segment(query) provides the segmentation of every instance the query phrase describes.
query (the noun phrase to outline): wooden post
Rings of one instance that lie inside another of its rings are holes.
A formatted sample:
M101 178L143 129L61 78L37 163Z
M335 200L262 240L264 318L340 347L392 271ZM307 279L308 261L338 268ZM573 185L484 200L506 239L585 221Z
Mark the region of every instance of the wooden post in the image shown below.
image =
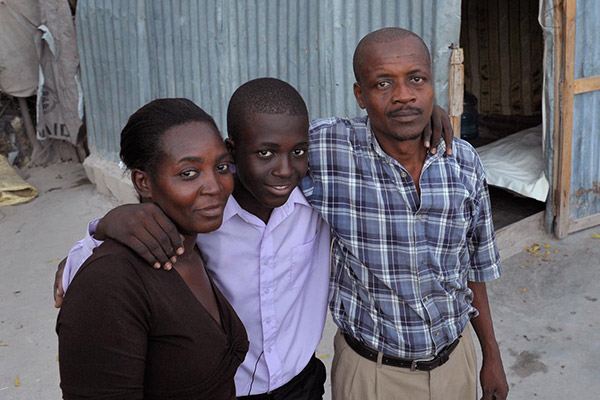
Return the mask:
M569 222L571 187L572 148L573 132L574 76L576 0L562 0L563 22L562 37L556 38L563 41L561 60L562 71L558 74L563 76L560 84L559 101L558 107L560 114L559 139L555 145L559 146L555 173L558 174L556 193L557 199L556 203L558 207L554 227L554 233L559 238L565 237L569 230ZM555 12L560 12L558 8Z
M448 93L449 99L448 104L450 118L455 137L461 137L461 120L463 111L464 95L464 67L463 63L464 59L463 49L452 45L452 51L450 63Z
M561 127L561 104L560 97L563 69L562 65L563 57L563 28L563 19L562 0L554 0L554 47L554 88L553 131L553 140L552 159L554 160L552 178L552 206L551 208L554 219L552 228L553 232L556 228L555 224L559 213L559 176L558 161L560 157L559 147Z
M18 102L21 112L27 137L31 143L32 148L36 148L37 140L34 126L30 115L28 106L25 98L21 97L17 97Z
M51 145L51 141L47 140L45 144L43 144L37 140L37 137L34 124L30 116L29 109L25 98L17 97L18 103L21 110L21 114L23 119L26 134L30 142L32 150L31 158L29 162L25 165L25 169L26 168L32 165L35 161L39 160L41 156L46 154L49 149Z

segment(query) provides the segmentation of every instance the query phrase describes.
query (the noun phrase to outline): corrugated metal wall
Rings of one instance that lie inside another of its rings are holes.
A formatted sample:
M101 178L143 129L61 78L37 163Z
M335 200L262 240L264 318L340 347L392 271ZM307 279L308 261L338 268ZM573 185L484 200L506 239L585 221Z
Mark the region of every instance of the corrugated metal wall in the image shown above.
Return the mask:
M92 151L111 161L117 161L120 130L131 113L150 100L161 97L186 97L195 101L215 118L220 127L225 128L225 111L229 97L240 84L257 77L274 76L287 81L296 87L306 100L312 118L331 115L350 116L361 114L352 94L353 77L351 60L355 46L366 33L385 26L400 26L420 34L432 50L438 103L444 107L447 102L447 77L451 43L458 43L460 27L460 0L331 0L293 0L279 1L257 0L177 0L171 1L149 0L79 0L77 14L78 44L81 62L89 143Z
M571 178L571 202L569 219L573 220L600 213L600 90L591 93L576 94L574 98L572 163ZM600 3L596 0L578 0L576 14L575 79L585 78L600 75L600 22Z

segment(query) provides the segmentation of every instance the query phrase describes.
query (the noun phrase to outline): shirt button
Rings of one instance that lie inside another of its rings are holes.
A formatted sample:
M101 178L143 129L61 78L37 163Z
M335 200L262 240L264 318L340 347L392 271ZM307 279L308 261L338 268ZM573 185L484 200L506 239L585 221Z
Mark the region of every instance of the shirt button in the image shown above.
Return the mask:
M427 295L424 299L424 302L427 302L429 299Z
M407 174L405 172L401 172L401 176L402 178L406 178Z
M417 218L419 221L423 218L422 217L421 215L418 215Z
M435 336L439 336L440 334L440 332L436 332Z

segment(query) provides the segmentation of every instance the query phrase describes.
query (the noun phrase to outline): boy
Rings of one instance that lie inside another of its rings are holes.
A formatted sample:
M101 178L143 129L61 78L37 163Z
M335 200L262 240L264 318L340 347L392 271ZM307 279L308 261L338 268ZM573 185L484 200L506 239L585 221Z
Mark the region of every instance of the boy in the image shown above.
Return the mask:
M329 277L329 227L310 206L297 186L307 172L308 128L308 113L304 102L298 92L287 83L273 78L261 78L246 83L236 90L229 103L227 117L228 137L226 144L236 163L235 190L225 209L223 223L219 231L199 235L198 244L208 270L217 285L233 306L247 329L251 348L235 377L237 397L280 399L321 399L324 392L325 366L313 355L322 335L325 318ZM134 221L121 230L123 220L127 220L134 209L148 206L140 204L122 206L108 213L101 221L96 236L106 227L106 233L134 248L137 241L128 234L127 229L137 230L152 235L155 228ZM65 291L80 264L98 242L89 236L71 249L63 277ZM164 217L157 207L150 205L159 220Z

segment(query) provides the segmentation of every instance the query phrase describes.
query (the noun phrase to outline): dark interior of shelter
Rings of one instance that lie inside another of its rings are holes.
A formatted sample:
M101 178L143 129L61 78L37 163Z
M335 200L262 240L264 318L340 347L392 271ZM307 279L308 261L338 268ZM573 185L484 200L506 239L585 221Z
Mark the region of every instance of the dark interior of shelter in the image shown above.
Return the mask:
M464 52L465 85L464 108L461 123L461 137L471 143L479 152L488 178L495 229L499 229L545 209L544 188L531 174L543 174L542 129L543 40L542 30L538 20L539 4L538 0L463 0L460 42ZM537 182L534 189L514 190L522 187L520 181ZM528 165L538 165L537 172L532 172ZM524 157L534 157L530 161ZM528 146L519 145L525 142ZM492 173L496 178L489 177Z

